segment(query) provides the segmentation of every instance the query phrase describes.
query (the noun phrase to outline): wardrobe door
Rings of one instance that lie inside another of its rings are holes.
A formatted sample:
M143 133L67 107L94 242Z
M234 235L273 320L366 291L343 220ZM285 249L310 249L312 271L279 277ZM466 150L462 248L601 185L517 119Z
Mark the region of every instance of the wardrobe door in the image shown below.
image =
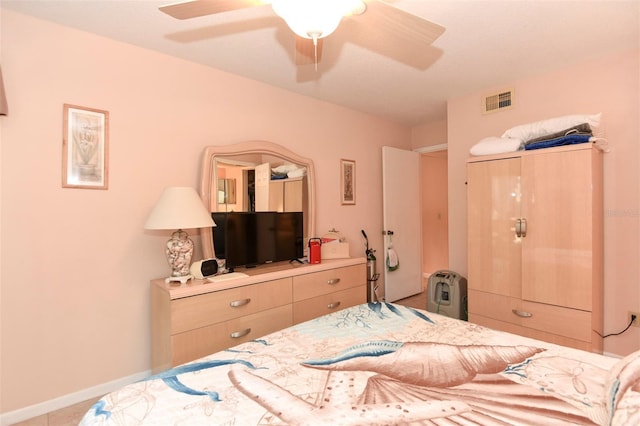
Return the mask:
M526 236L522 242L522 298L526 300L590 311L592 307L592 275L594 255L593 228L594 230L592 149L544 153L522 157L522 180L524 199L521 216L526 219Z
M521 189L520 184L520 158L492 160L468 163L468 284L471 289L518 298L521 296L520 284L521 280L520 251L521 238L516 235L516 224L520 216Z

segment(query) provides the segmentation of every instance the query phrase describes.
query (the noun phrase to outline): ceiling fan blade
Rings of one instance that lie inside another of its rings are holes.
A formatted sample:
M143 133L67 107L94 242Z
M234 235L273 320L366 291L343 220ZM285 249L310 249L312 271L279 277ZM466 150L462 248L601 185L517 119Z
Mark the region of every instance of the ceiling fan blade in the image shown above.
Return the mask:
M314 46L313 40L301 37L296 35L296 48L295 55L296 65L300 65L319 64L322 56L323 38L317 39L317 46Z
M396 61L419 70L426 70L438 60L442 55L442 50L430 44L409 39L405 37L400 37L395 34L391 35L387 32L383 34L372 28L368 25L364 25L356 20L348 20L341 29L340 34L336 34L342 42L359 46L369 51ZM335 40L335 37L332 41L332 54Z
M368 1L366 12L359 16L355 16L354 19L365 21L367 25L382 35L387 35L395 37L399 36L410 40L430 44L446 31L444 27L380 1Z
M264 0L193 0L184 2L166 5L159 8L159 10L177 19L187 19L225 12L262 5L266 3Z

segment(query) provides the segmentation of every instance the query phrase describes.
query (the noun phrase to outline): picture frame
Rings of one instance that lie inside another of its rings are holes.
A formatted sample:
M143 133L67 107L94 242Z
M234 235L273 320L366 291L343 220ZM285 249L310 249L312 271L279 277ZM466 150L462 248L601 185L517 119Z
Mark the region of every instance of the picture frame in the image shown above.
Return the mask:
M340 163L341 179L341 205L356 205L356 162L353 160L341 159Z
M109 111L68 104L63 104L63 139L62 162L62 188L108 189Z

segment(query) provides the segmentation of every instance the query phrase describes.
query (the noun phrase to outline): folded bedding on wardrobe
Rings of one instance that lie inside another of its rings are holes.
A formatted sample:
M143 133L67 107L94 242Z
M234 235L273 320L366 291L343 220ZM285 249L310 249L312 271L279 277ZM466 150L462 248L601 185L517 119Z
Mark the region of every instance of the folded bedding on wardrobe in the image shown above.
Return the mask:
M601 118L601 113L595 114L578 114L563 116L521 125L511 128L504 132L503 137L507 137L520 139L526 142L541 137L545 137L579 125L583 123L588 123L593 130L599 127Z
M574 144L589 142L593 135L590 125L587 123L582 123L560 131L526 141L524 144L524 149L529 150Z

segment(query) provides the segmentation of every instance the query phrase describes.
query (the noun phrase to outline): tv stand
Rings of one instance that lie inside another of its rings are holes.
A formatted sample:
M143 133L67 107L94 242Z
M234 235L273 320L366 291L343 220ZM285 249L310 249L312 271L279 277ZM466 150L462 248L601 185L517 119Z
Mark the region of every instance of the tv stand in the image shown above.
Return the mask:
M171 286L165 283L164 278L151 281L151 324L152 370L154 374L164 370L282 329L335 311L366 302L366 258L355 258L326 260L319 264L311 264L286 261L262 265L256 268L235 268L235 272L243 272L248 277L212 282L205 280L193 280L178 286Z

